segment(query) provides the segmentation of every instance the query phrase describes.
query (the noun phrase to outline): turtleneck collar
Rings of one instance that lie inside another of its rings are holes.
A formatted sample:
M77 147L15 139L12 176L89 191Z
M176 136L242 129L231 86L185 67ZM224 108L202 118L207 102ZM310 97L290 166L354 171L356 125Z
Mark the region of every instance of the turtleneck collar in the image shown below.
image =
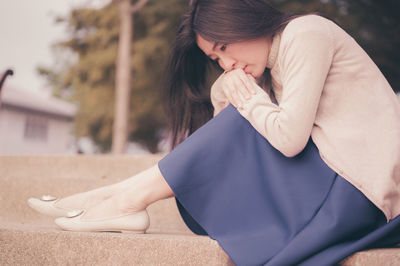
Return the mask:
M266 66L267 68L272 69L275 64L278 54L279 50L281 34L281 32L278 32L278 33L274 35L271 46Z

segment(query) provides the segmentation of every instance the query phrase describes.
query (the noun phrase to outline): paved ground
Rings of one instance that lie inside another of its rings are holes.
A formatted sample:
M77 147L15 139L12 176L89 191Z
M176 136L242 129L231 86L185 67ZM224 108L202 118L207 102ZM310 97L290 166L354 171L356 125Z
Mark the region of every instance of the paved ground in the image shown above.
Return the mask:
M234 265L216 241L206 236L194 235L182 221L173 198L157 202L148 207L151 220L151 224L146 234L94 233L64 232L58 229L50 218L37 213L30 209L26 203L27 198L34 196L38 197L45 194L51 194L59 197L113 183L126 178L153 165L160 159L161 155L151 156L0 156L0 265L138 265ZM344 261L341 265L400 265L400 248L360 251Z

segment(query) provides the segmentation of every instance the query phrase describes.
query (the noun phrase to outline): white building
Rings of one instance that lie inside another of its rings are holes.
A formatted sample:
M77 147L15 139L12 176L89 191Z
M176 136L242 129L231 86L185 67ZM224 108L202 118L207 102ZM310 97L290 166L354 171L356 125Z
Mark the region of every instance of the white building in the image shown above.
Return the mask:
M0 117L0 154L61 154L70 153L73 148L74 143L72 135L72 124L76 111L76 107L72 104L53 97L46 97L39 94L23 90L6 87L1 90Z

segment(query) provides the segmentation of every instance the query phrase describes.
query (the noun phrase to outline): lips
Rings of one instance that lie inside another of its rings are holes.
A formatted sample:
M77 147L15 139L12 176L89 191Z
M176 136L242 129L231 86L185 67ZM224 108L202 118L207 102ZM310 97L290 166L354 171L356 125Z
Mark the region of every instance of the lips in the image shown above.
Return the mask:
M243 71L247 74L251 74L250 70L249 72L247 68L248 68L248 65L246 65L243 69Z

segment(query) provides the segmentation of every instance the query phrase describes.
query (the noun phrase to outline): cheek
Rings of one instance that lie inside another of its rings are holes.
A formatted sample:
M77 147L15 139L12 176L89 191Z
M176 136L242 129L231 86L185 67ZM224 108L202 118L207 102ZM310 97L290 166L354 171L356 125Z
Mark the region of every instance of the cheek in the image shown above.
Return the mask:
M263 50L259 50L256 57L255 58L255 59L257 62L258 67L264 69L266 68L268 58L268 54Z
M253 64L260 66L264 64L265 61L266 63L267 57L267 56L264 50L265 49L260 49L260 47L252 47L248 49L247 55L248 59L252 61Z
M267 63L267 57L264 55L257 58L257 62L255 66L254 72L255 78L258 78L265 72Z

